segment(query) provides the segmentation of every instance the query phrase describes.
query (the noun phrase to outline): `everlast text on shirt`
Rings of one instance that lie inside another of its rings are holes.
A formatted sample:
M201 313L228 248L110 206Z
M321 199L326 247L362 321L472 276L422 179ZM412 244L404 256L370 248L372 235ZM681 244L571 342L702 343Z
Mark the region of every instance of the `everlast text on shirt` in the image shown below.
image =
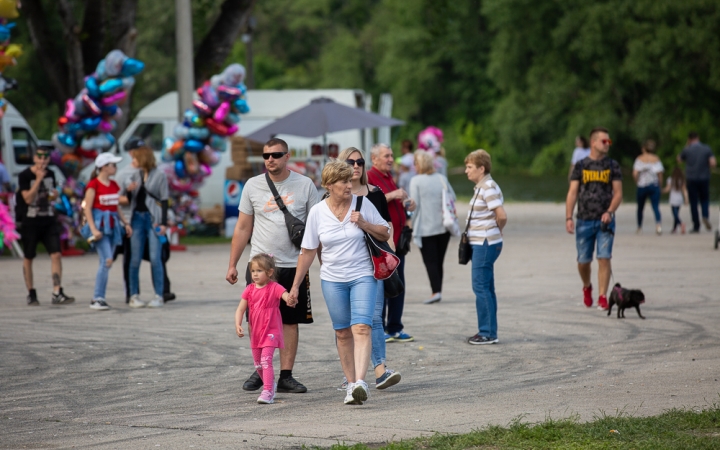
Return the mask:
M582 170L583 180L583 184L594 182L598 182L608 184L610 183L610 169L600 171L594 170Z

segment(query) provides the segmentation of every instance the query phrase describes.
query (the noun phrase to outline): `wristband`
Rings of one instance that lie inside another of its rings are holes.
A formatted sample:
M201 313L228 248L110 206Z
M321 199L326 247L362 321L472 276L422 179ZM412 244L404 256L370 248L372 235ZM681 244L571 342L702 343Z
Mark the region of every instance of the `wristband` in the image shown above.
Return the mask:
M571 218L573 217L569 217L565 219L567 220L566 221L574 220Z

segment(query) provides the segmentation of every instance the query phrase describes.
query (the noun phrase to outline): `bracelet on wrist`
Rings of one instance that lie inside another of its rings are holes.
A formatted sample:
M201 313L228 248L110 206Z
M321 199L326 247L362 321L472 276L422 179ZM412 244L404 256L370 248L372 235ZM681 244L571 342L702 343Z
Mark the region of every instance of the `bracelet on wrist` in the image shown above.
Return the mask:
M573 220L572 217L568 217L567 216L566 221Z

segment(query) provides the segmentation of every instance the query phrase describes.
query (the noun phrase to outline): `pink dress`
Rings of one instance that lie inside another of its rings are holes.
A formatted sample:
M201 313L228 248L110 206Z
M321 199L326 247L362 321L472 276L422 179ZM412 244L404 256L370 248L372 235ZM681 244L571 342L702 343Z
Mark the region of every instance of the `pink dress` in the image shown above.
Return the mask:
M271 281L265 287L257 289L253 282L245 288L241 297L248 301L249 320L251 331L250 342L251 340L251 348L262 348L267 347L284 348L283 329L282 319L279 307L282 295L287 290L277 282Z

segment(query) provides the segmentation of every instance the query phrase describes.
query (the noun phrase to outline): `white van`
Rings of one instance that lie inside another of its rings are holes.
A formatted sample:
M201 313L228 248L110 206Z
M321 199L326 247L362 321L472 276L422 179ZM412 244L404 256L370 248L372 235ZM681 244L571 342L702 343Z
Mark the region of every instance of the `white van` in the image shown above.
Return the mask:
M18 184L18 174L28 167L34 164L33 159L34 154L40 142L30 126L25 119L12 104L8 103L7 108L3 117L0 121L0 160L5 166L11 178L11 182L13 190L17 190ZM65 178L58 167L51 165L50 168L55 174L57 183L60 185L64 183Z
M248 114L242 115L238 135L245 136L283 116L308 104L314 99L320 97L328 97L339 103L364 109L369 106L370 98L364 91L345 89L329 90L249 90L246 95L250 110ZM174 127L177 123L178 99L176 92L170 92L142 108L118 140L118 148L122 149L126 141L133 136L140 136L157 151L156 155L159 161L164 137L173 136ZM212 175L206 179L200 191L200 206L204 208L223 203L225 168L232 165L230 151L225 151L218 164L212 168ZM372 135L361 130L352 130L328 134L328 143L337 143L341 149L351 146L359 148L370 147ZM317 139L311 139L287 135L278 135L282 139L286 140L291 148L300 149L308 149L312 143L322 143ZM118 164L119 169L130 162L125 152L119 151L124 160Z

